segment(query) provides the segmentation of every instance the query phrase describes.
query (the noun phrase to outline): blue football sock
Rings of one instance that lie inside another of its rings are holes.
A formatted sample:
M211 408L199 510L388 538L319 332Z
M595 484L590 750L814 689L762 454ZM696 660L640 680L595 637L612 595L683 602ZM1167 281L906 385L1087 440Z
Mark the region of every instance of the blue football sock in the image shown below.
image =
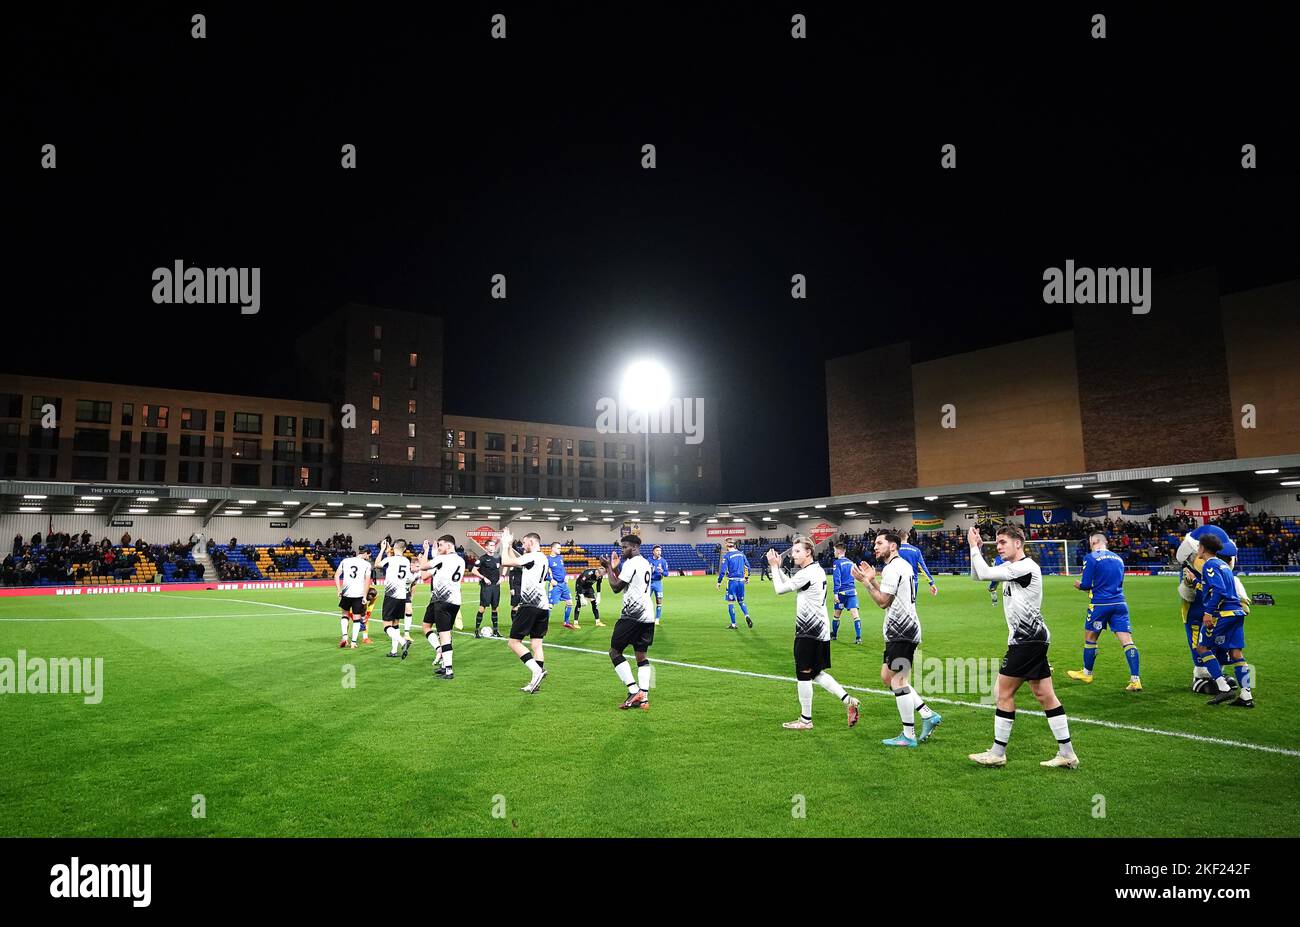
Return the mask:
M1083 669L1086 674L1092 675L1097 653L1097 643L1093 642L1085 642L1083 653Z
M1221 665L1213 653L1208 653L1200 656L1200 663L1208 672L1213 679L1220 679L1223 675Z
M1140 676L1140 660L1138 648L1135 643L1130 643L1124 647L1125 656L1132 676Z
M569 623L572 610L571 606L566 606L565 609L564 623Z
M736 623L736 616L735 612L734 605L729 603L728 605L728 609L730 617L730 623L735 626Z
M662 611L662 606L657 604L655 613L657 621L661 619Z
M743 614L747 617L749 617L749 614L746 603L742 602L739 604Z
M840 620L837 618L832 620L832 624L831 635L833 638L837 636L840 623Z
M1232 664L1236 678L1240 687L1247 690L1252 687L1251 668L1249 664L1243 659Z
M858 641L861 639L861 619L855 619L854 621L855 637Z

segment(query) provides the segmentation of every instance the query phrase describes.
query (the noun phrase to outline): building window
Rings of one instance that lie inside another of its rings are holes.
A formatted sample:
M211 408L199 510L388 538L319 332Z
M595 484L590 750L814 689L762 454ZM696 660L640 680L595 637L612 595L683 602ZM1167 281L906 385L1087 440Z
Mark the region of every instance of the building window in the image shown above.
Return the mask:
M593 458L596 456L596 442L593 440L579 440L579 456Z
M380 420L376 419L372 419L370 425L370 434L377 437L380 433Z
M408 437L412 438L416 437L416 423L408 423L407 427L408 433Z
M552 437L547 439L546 452L548 455L561 456L563 447L562 440L558 438Z
M486 494L499 495L504 493L504 478L500 476L485 476L484 483L484 491Z
M409 367L414 368L418 366L418 353L410 353L408 356L408 361Z
M635 459L635 446L632 444L623 444L623 459L627 460L631 460Z
M569 457L574 457L574 443L573 439L565 439L565 455Z
M702 479L704 476L704 469L702 465L697 465L697 479Z
M178 466L178 481L182 483L202 483L204 479L204 463L200 461L181 460Z
M472 453L467 454L459 451L456 455L456 469L462 471L468 470L472 471L476 469L476 455Z
M132 440L130 432L124 431L120 433L119 446L119 454L128 455L131 449Z
M106 401L84 400L77 400L75 411L77 422L111 424L111 403Z
M232 443L231 459L254 460L260 460L260 439L235 439ZM232 481L235 469L232 466Z
M213 428L214 432L223 433L225 430L225 413L223 410L219 410L214 413L214 424Z
M303 488L318 488L322 485L321 480L321 468L300 467L299 470L299 486Z
M408 390L414 391L418 389L418 378L414 375L408 376Z
M376 442L369 445L369 459L375 460L379 460L379 446Z
M372 400L371 405L372 411L381 411L381 396L378 394L372 394Z
M628 499L635 499L637 495L637 491L634 484L628 483L623 483L623 498Z
M140 453L147 454L162 456L166 456L166 433L162 432L145 432L140 434Z
M382 375L380 371L372 371L371 377L373 386L377 388L382 386Z
M517 454L520 450L520 436L517 434L512 434L511 451Z
M457 447L471 449L476 449L476 432L463 430L456 433Z
M498 454L487 454L485 457L485 470L490 473L504 473L504 458Z
M408 414L413 415L417 414L417 401L414 399L410 399L408 402Z
M139 481L160 483L165 481L165 472L166 460L142 459L138 463L138 477Z
M617 458L619 453L619 445L611 442L604 442L604 458Z
M381 349L378 347L374 347L372 350L372 359L373 363L377 364L381 364Z
M223 485L223 464L219 462L213 464L212 471L212 485Z
M618 479L618 463L611 461L604 461L604 477L607 479ZM583 466L586 467L587 463L583 461Z
M295 459L296 455L296 442L291 440L275 440L273 446L273 460L282 461L291 461ZM294 484L291 480L280 485L290 486Z
M583 498L593 498L595 495L595 485L594 481L583 481L579 480L579 495Z
M318 442L308 442L303 444L302 453L302 461L309 463L321 463L324 461L323 444Z
M636 477L636 468L635 464L627 463L622 464L622 478L625 480L634 480Z
M214 437L213 452L214 459L221 460L224 456L224 437L219 435Z
M179 454L183 457L200 457L204 455L205 445L205 435L181 435L179 445Z
M526 457L524 460L525 474L530 475L537 475L540 471L540 467L539 458L535 457Z
M407 446L407 458L408 462L414 462L416 458L416 448L413 446Z
M130 481L130 460L127 458L120 458L118 468L118 479L121 483Z
M283 437L296 437L296 432L297 420L295 416L275 416L275 435Z
M22 394L5 393L0 395L0 415L11 418L21 418L22 414Z
M31 419L36 420L40 420L43 416L42 408L46 403L54 405L56 417L61 417L61 399L56 397L33 396L31 401L30 414Z
M501 433L486 432L485 437L485 449L491 451L503 451L505 448L505 435Z
M260 467L255 464L232 464L231 473L231 486L258 486L260 482Z
M143 419L142 424L146 427L167 428L169 409L167 406L153 406L146 404L142 406L142 413Z
M382 325L377 324L373 326L373 340L377 341L382 340Z
M206 410L202 409L197 409L183 408L181 415L181 426L182 430L206 430Z
M594 478L596 474L595 462L584 460L579 462L579 476L583 478Z
M122 403L122 417L121 424L124 426L133 426L134 403Z
M314 418L304 418L303 423L303 434L304 438L319 439L324 439L324 419Z
M454 442L455 438L455 432L450 429L444 429L443 448L451 448L455 446Z
M236 433L243 433L260 434L262 431L262 414L239 412L235 412L233 430Z

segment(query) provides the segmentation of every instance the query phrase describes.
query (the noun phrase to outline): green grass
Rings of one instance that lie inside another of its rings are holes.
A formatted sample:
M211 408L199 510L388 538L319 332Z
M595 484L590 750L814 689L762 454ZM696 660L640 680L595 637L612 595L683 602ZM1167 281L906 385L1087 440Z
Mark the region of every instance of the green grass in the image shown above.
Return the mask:
M946 719L930 742L911 752L879 745L900 728L892 696L863 692L862 721L848 731L840 705L818 688L812 732L786 732L779 724L798 715L791 654L794 601L756 580L748 588L756 629L726 632L726 611L710 578L674 578L651 658L779 676L777 680L660 664L650 712L619 712L624 692L604 654L550 648L550 677L536 697L519 692L528 674L501 642L456 637L456 681L432 679L429 648L418 635L408 662L385 659L386 645L339 651L332 589L0 599L0 657L103 657L104 701L87 706L79 695L0 695L0 835L584 835L988 835L1300 835L1300 756L1075 722L1071 731L1083 764L1074 772L1039 768L1056 747L1043 717L1019 715L1006 769L975 768L966 758L991 742L991 709L936 701L978 702L978 694L928 692ZM1064 578L1049 578L1046 601L1058 693L1071 716L1300 752L1300 680L1293 670L1300 631L1300 580L1247 579L1250 591L1270 591L1280 604L1249 616L1247 657L1258 667L1257 709L1210 708L1188 690L1190 669L1171 578L1130 578L1127 583L1146 692L1126 694L1127 669L1112 635L1103 638L1095 682L1087 687L1064 677L1079 662L1084 597ZM925 658L1001 658L1006 625L981 584L961 577L940 577L941 596L921 602ZM834 674L842 684L880 691L880 613L864 596L864 645L834 644ZM548 642L604 651L610 630L561 631L557 613ZM194 795L205 796L207 817L191 816ZM606 591L605 616L614 617L618 599ZM1093 817L1096 795L1104 796L1106 817ZM355 688L342 685L348 664L355 666ZM465 587L471 625L476 589ZM1019 707L1038 707L1025 689ZM807 816L793 815L801 795Z

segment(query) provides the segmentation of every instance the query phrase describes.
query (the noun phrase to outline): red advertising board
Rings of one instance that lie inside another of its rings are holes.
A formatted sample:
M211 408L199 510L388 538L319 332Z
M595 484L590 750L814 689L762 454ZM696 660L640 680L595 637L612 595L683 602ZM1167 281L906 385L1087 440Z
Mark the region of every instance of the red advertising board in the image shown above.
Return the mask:
M709 527L706 534L711 537L744 537L747 533L747 529L741 525L734 527Z

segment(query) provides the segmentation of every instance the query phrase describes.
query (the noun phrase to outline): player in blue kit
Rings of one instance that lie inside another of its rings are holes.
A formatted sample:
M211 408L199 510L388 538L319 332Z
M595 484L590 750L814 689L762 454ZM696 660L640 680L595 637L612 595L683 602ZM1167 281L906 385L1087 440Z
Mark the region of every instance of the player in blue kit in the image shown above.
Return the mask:
M837 640L841 612L847 608L854 619L855 644L861 644L861 623L855 582L852 573L854 565L846 556L846 547L842 542L834 545L835 559L833 566L833 589L835 601L830 640Z
M1243 590L1228 564L1217 555L1223 550L1223 543L1215 534L1206 533L1199 540L1199 553L1204 559L1196 587L1202 598L1203 610L1202 627L1197 649L1198 662L1205 668L1218 691L1207 703L1211 706L1229 702L1237 707L1255 708L1251 688L1252 669L1244 660L1244 621L1249 610L1244 600ZM1215 651L1226 652L1240 688L1235 693L1224 677L1221 663ZM1189 579L1192 571L1188 568Z
M548 558L547 573L551 582L549 597L550 608L553 609L562 600L565 604L565 608L563 625L565 629L581 629L576 622L570 623L572 611L572 600L567 581L567 574L559 542L554 542L551 549L551 554Z
M1125 691L1142 692L1140 677L1140 659L1138 649L1132 638L1130 615L1123 591L1125 568L1123 558L1108 550L1107 537L1103 532L1094 532L1089 537L1090 554L1084 559L1082 574L1074 586L1089 593L1089 602L1085 619L1085 638L1082 669L1066 672L1070 678L1087 683L1092 683L1098 642L1101 632L1108 627L1113 632L1123 648L1130 672L1130 679Z
M652 556L649 560L651 575L651 582L650 591L655 595L655 624L659 625L661 621L663 605L663 580L669 575L669 566L667 560L663 556L661 545L655 545L652 551Z
M729 538L725 540L723 556L720 563L718 589L722 588L724 581L727 585L726 599L730 620L728 629L737 630L735 607L738 603L750 629L754 626L745 601L745 587L748 581L749 567L745 554L737 549L734 539Z
M913 600L916 601L919 588L919 577L924 574L928 582L930 595L937 595L938 591L933 575L929 569L921 550L910 543L904 543L898 546L898 554L913 568ZM912 535L904 534L904 540L908 539Z
M1218 556L1233 567L1238 549L1226 532L1217 525L1200 525L1184 537L1175 557L1186 573L1178 588L1185 633L1193 666L1192 692L1203 694L1213 691L1215 687L1207 671L1198 658L1197 650L1201 637L1204 612L1203 597L1196 585L1207 557L1200 550L1200 539L1206 535L1213 535L1221 545ZM1227 651L1215 652L1221 666L1230 662ZM1228 679L1231 688L1238 684L1235 679Z
M998 585L997 581L991 581L988 586L988 590L990 595L992 605L996 607L999 601L998 596ZM995 555L993 566L998 566L1004 563L1000 555Z

